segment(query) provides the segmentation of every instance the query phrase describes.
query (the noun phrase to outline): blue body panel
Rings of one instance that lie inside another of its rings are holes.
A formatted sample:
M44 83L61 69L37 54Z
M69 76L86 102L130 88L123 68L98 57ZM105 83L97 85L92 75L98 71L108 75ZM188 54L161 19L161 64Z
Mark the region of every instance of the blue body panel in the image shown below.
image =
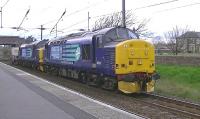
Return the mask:
M106 75L115 76L114 65L115 67L115 49L114 47L112 48L100 48L96 50L96 56L97 62L96 60L97 67L97 71L102 73Z
M94 47L92 43L92 37L89 37L85 38L81 38L77 39L69 40L64 41L58 44L48 44L48 46L46 48L47 53L46 54L45 62L52 65L59 67L66 68L70 68L78 70L80 70L88 72L93 72L110 76L115 76L114 67L115 48L114 47L102 48L96 48L95 52L94 54ZM86 60L83 60L83 45L87 45L85 44L90 45L90 59ZM95 53L95 62L94 63L93 58ZM92 65L96 65L96 67L95 67ZM54 49L53 51L51 50ZM54 54L55 52L55 56Z
M37 53L34 47L22 47L24 48L20 48L19 53L19 59L25 61L27 61L35 63L37 62L36 55Z
M60 67L67 68L71 68L79 70L84 70L88 71L92 69L92 61L91 59L87 60L82 60L82 45L87 44L92 44L92 39L86 38L88 39L75 39L66 41L59 44L52 44L48 45L48 48L46 48L47 54L46 52L45 61L46 63L55 65ZM52 58L52 50L51 52L52 47L58 47L60 48L59 55L59 57L57 53L56 56L58 58ZM92 58L92 52L91 53L90 51L90 55ZM92 46L91 46L90 50L92 51Z

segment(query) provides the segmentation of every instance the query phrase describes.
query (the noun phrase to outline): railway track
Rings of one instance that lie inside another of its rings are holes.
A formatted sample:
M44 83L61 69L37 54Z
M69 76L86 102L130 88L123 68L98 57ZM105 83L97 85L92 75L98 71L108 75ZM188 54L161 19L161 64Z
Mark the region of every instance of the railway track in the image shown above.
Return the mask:
M153 107L157 107L161 109L162 110L166 110L166 111L182 117L196 119L200 119L200 105L198 104L193 103L176 99L175 98L171 98L154 94L144 94L143 96L139 98L135 98L136 100L146 104Z
M59 77L43 73L19 66L17 67L28 72L46 79L47 80L76 91L81 93L92 98L108 104L126 111L132 113L137 114L145 118L162 119L200 119L200 105L189 102L178 100L174 98L170 98L158 95L152 94L141 94L127 95L119 93L116 93L108 91L102 90L98 88L91 87L71 80L66 80L66 78Z

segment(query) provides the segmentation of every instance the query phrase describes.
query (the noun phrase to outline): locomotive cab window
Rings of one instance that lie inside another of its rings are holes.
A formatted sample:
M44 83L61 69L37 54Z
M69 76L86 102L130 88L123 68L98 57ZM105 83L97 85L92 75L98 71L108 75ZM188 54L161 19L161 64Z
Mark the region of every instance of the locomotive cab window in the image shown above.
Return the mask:
M82 59L85 60L90 60L91 54L90 56L91 50L90 44L85 44L83 45L82 46Z
M96 47L98 48L102 48L103 46L103 44L102 35L98 35L97 37L96 35Z
M105 42L107 43L111 42L115 42L115 41L117 38L116 30L115 29L110 31L105 35Z
M137 35L132 31L128 29L124 28L114 28L116 29L112 29L110 32L109 30L107 34L106 32L105 39L106 43L111 42L120 42L124 40L135 39L137 39Z

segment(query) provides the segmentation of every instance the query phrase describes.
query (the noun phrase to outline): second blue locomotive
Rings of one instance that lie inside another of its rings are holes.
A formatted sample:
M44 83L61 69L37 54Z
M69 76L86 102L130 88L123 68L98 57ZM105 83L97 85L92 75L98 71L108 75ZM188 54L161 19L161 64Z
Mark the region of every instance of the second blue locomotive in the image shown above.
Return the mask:
M71 34L64 38L47 41L42 41L30 44L20 46L20 51L19 62L25 65L28 65L45 72L48 72L63 76L72 78L88 84L98 86L106 89L113 90L118 89L125 93L148 92L152 92L154 89L155 80L158 78L157 74L155 70L155 60L154 49L153 45L143 40L139 40L134 32L127 28L118 27L114 28L106 28L98 31L92 32L88 32L76 34Z

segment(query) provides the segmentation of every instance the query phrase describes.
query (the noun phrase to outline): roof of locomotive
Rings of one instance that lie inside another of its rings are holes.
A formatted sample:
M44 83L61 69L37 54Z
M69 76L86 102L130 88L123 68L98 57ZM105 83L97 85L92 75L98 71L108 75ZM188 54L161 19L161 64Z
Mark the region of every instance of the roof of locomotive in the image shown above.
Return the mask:
M63 37L53 39L48 42L48 44L53 44L51 43L55 44L53 43L58 44L62 41L65 40L73 39L77 38L82 37L83 33L84 34L88 32L78 32L76 33L72 33L67 35Z
M119 28L120 27L109 27L111 28L106 28L94 31L92 31L96 34L105 34L109 32L111 30Z
M37 43L36 46L37 48L41 48L41 47L45 46L46 42L47 44L49 40L45 40L47 39L43 40Z
M32 42L29 44L23 44L20 46L21 48L28 47L36 46L38 48L43 46L49 41L45 39L45 40L40 41L40 40Z
M124 28L122 27L109 27L111 28L106 28L90 32L83 32L73 33L61 38L52 40L48 42L50 43L47 44L58 44L68 41L72 42L81 41L79 40L83 41L83 39L85 39L84 41L92 40L92 37L95 35L102 34L100 35L105 35L111 31L121 28ZM127 29L129 28L125 28L123 29Z

